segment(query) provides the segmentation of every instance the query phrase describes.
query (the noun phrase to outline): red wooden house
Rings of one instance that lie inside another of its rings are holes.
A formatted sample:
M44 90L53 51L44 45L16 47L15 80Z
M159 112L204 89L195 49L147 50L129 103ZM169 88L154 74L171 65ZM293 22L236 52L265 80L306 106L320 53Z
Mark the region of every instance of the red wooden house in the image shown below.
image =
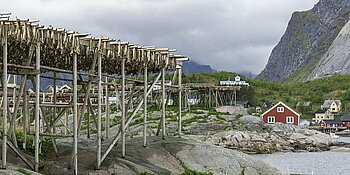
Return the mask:
M269 109L264 113L261 116L264 122L266 123L273 124L279 122L286 124L291 124L298 125L299 127L300 121L300 114L299 114L282 102L280 102L278 103Z
M319 122L319 126L322 128L335 128L344 127L344 123L342 121L332 120L322 120Z

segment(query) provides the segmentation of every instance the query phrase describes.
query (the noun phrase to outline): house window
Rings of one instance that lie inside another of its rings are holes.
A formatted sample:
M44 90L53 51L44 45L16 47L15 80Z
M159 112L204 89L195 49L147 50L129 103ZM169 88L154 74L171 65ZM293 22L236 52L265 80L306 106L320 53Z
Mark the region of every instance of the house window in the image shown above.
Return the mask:
M273 116L269 116L268 119L268 123L275 123L275 117Z
M277 107L277 112L284 112L284 107Z
M292 116L288 116L286 119L286 123L290 124L293 123L294 123L294 117Z

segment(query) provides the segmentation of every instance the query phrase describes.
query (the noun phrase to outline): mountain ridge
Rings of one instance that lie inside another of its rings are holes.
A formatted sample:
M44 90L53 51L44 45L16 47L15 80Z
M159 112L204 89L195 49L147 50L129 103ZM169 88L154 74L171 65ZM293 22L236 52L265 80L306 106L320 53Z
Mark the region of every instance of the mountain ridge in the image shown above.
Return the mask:
M288 26L284 34L279 42L272 51L265 69L255 78L260 80L276 82L291 81L304 81L308 79L308 75L311 73L323 56L328 50L335 39L341 30L349 20L350 0L320 0L312 9L305 11L294 12L288 24Z
M192 60L191 61L185 62L183 64L182 68L182 72L185 74L192 74L205 73L209 73L216 72L216 70L212 69L210 65L202 65Z

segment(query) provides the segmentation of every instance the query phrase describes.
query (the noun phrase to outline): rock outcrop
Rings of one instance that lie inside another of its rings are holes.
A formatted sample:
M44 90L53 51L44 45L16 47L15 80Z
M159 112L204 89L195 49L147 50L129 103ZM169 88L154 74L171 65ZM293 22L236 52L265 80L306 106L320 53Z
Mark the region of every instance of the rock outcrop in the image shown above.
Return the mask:
M322 57L328 50L334 40L338 35L341 30L349 20L350 0L320 0L313 8L307 11L293 13L285 33L278 44L273 50L265 68L257 77L257 79L268 81L274 81L276 82L290 80L305 80Z
M281 172L275 168L262 161L257 160L250 156L234 150L226 149L210 145L173 137L169 137L165 140L159 139L159 137L149 137L149 144L147 148L142 147L142 139L134 139L129 141L126 146L127 146L126 159L119 158L120 153L118 149L114 149L104 164L110 165L107 167L102 167L102 170L88 173L91 175L118 174L128 175L135 174L142 172L146 172L152 174L181 174L186 169L195 170L199 172L210 172L216 175L222 175L226 174L235 175L245 174L250 175L265 174L274 175L281 174Z
M216 111L221 113L225 113L233 115L244 115L248 114L247 112L247 108L246 110L243 106L223 106L216 108Z
M206 136L189 136L193 139L207 143L232 149L240 150L249 153L263 153L286 152L291 152L308 151L312 152L329 150L331 147L339 144L336 140L329 135L315 130L304 129L294 125L287 125L279 123L273 125L265 124L262 122L260 118L252 116L245 116L240 118L239 130L232 130Z
M309 80L317 78L319 78L336 74L350 74L350 51L349 53L350 47L350 22L348 22L339 34L332 44L330 48L327 52L322 58L315 68L312 73L308 78Z

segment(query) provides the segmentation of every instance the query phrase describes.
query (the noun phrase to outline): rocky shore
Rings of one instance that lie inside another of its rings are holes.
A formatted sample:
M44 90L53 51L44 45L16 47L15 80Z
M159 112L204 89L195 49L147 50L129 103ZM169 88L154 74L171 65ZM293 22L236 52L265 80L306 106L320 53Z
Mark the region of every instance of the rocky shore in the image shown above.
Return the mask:
M329 135L318 131L301 128L302 127L291 125L286 125L281 123L273 124L275 125L265 124L259 117L249 116L244 116L234 123L234 129L217 133L216 134L203 136L199 135L190 135L189 138L206 143L223 147L242 151L248 153L263 153L286 152L301 152L306 151L310 152L330 150L333 147L341 146L342 144Z

